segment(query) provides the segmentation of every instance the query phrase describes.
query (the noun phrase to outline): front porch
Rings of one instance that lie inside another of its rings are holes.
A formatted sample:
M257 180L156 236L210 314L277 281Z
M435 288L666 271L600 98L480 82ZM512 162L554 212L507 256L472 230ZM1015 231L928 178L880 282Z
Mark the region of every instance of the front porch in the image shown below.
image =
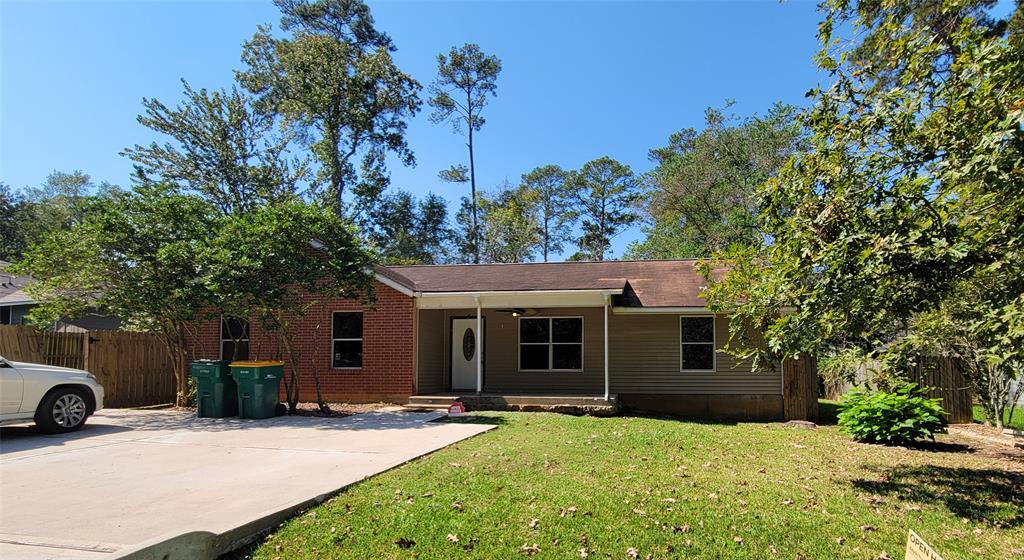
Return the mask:
M611 289L592 292L495 294L491 293L423 296L417 300L415 344L416 354L416 388L410 403L421 405L446 405L458 400L473 408L547 409L558 404L583 410L614 410L616 399L610 394L609 324Z
M615 415L619 408L616 394L606 398L602 395L515 394L462 392L443 392L438 393L415 395L409 398L408 409L446 409L455 402L462 402L468 411L479 410L544 411L571 414L583 414L601 416Z

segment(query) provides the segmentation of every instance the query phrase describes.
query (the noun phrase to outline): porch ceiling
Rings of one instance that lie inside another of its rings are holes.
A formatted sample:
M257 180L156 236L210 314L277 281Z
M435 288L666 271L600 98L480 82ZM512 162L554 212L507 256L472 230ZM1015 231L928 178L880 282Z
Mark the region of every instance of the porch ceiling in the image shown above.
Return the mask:
M608 297L621 294L623 289L602 289L596 290L521 291L517 292L479 292L421 293L418 299L418 308L423 309L461 309L481 307L487 309L517 307L527 308L534 307L554 308L559 307L603 307L608 302Z

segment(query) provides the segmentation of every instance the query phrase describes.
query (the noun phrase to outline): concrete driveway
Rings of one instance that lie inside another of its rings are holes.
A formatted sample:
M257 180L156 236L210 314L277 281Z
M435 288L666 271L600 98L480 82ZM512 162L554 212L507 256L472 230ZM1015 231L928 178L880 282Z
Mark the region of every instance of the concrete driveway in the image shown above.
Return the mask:
M268 420L199 419L182 412L109 410L95 414L81 431L69 435L43 436L30 427L8 427L0 430L0 559L213 558L348 485L494 427L489 425L433 422L444 414L378 411L343 418L281 417Z

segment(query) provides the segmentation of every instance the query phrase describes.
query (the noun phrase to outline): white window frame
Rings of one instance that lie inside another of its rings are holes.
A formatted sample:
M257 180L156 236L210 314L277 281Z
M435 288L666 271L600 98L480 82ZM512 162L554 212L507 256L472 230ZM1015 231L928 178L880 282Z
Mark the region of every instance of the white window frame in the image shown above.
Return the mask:
M679 364L679 370L683 373L717 373L717 348L716 319L715 315L701 314L684 314L678 316L677 324L678 334ZM710 318L712 323L712 339L710 343L712 348L712 356L713 360L711 369L684 369L683 364L683 346L688 345L705 345L710 344L707 342L684 342L682 320L685 318Z
M221 315L219 323L219 350L220 360L225 360L224 351L224 343L227 342L237 343L244 342L248 345L250 342L250 337L242 338L237 340L230 338L224 338L224 323L226 319L233 319L241 321L244 321L246 326L245 331L248 331L249 336L251 336L251 324L249 320L236 317L232 317Z
M338 367L334 366L334 343L339 341L344 342L348 342L359 341L361 345L361 349L365 349L365 314L360 310L338 310L332 311L331 348L331 369L338 370L358 370L363 368L364 364L361 357L361 362L359 366L350 366ZM359 338L334 338L333 328L335 315L339 313L358 313L361 317L361 329L363 332L363 336Z
M527 317L519 316L517 323L517 344L516 348L517 356L517 368L519 372L530 373L583 373L585 365L585 320L583 316L537 316ZM548 346L548 360L549 366L553 365L553 347L558 344L565 345L579 345L581 353L581 367L578 369L556 369L552 368L544 369L523 369L521 363L521 346L525 345L532 346ZM581 322L581 341L578 343L556 343L552 341L553 335L552 321L556 319L579 319ZM545 343L525 343L521 342L521 322L524 320L537 320L546 318L549 322L549 340Z

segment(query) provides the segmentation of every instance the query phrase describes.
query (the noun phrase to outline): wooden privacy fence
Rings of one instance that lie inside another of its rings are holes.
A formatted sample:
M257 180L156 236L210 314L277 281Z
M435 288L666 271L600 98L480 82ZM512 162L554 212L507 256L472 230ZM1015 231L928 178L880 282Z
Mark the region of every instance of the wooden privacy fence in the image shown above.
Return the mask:
M76 333L42 331L26 326L0 326L0 355L11 360L31 362L88 370L98 378L105 391L105 407L133 407L175 402L176 388L173 367L163 344L156 335L149 333L101 330Z
M950 357L924 356L917 359L917 364L906 373L907 379L928 388L928 397L942 399L941 405L947 413L948 423L971 423L973 419L972 409L973 393L966 377ZM878 362L861 365L854 377L854 383L845 382L825 383L825 398L837 400L855 385L863 384L867 377L869 369L880 367Z
M15 361L24 361L79 369L83 369L83 337L81 333L62 333L36 330L26 326L12 326L0 325L0 355Z

